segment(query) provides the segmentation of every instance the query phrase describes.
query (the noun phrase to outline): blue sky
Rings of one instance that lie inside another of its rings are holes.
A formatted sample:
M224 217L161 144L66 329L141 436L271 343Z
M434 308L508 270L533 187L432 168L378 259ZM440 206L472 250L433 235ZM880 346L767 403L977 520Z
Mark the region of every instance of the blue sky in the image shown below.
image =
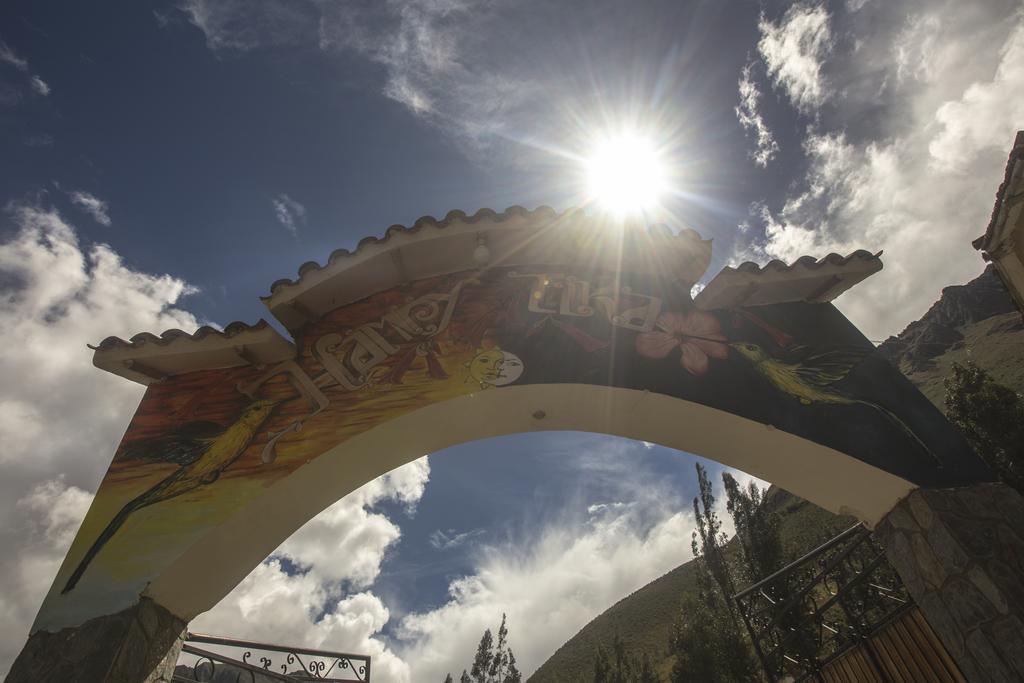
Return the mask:
M784 189L786 173L764 174L747 161L748 143L735 120L736 80L749 48L724 51L721 42L748 47L757 39L757 13L755 5L660 3L543 11L544 3L493 11L490 28L509 21L504 50L524 58L523 78L539 69L563 72L520 103L510 94L496 134L478 136L465 129L481 125L480 103L493 93L465 93L427 117L383 93L390 68L347 48L321 49L303 40L304 20L281 28L290 42L278 46L261 30L238 38L212 19L206 34L174 5L127 3L102 9L17 2L3 7L4 37L53 90L47 97L30 94L6 112L1 182L13 198L44 191L59 205L68 201L54 185L87 192L109 203L112 225L76 224L83 238L114 243L125 260L148 272L170 272L202 290L189 301L189 311L216 321L265 315L256 297L307 260L318 260L394 223L409 224L422 215L516 204L567 206L579 190L579 170L565 154L587 154L585 135L656 110L675 154L694 170L693 199L671 205L692 227L722 243L719 258L727 257L735 227L747 215L749 198ZM306 209L294 236L277 222L272 201L284 193ZM363 2L366 23L402 21ZM549 54L526 60L538 43L549 43ZM236 38L252 48L217 47ZM8 68L5 77L15 82L25 75ZM473 78L500 78L481 69ZM246 20L260 22L259 5ZM746 21L738 21L735 9L745 9Z
M267 317L258 297L301 264L428 214L546 204L562 209L585 200L582 163L600 137L633 129L653 140L671 172L671 192L645 217L715 239L711 276L727 263L882 248L886 269L836 302L873 339L882 339L921 315L946 285L965 282L984 267L968 241L983 232L1014 131L1024 123L1024 100L1008 95L1024 88L1024 22L1020 1L869 0L610 2L542 2L538 0L276 1L208 0L90 5L36 1L0 5L0 398L0 537L11 551L0 564L0 674L15 654L140 395L138 387L93 369L85 344L107 336ZM509 611L513 645L529 671L602 609L687 557L693 459L658 447L588 435L515 436L436 453L347 497L292 538L204 620L210 630L372 652L381 681L432 680L466 665L481 630Z
M622 479L629 478L631 486L650 488L652 499L658 494L669 509L686 509L695 493L694 459L688 455L652 444L585 433L555 433L531 436L511 436L449 448L430 457L431 477L414 514L401 524L403 536L385 560L375 586L390 605L416 607L443 603L452 579L473 571L475 549L482 544L511 544L528 545L536 530L552 523L577 525L587 520L589 507L626 502ZM401 519L402 506L391 502L380 510ZM688 547L680 547L679 558L688 557ZM654 518L642 520L644 528L658 521Z

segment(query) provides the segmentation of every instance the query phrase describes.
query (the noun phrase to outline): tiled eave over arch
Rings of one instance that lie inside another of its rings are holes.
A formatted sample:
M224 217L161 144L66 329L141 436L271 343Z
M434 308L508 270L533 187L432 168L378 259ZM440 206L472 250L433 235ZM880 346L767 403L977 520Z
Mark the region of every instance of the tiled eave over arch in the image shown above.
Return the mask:
M577 209L559 213L545 206L532 211L514 206L500 213L484 208L471 216L456 210L439 219L424 216L409 227L391 226L381 238L364 238L353 251L336 250L323 265L310 262L300 267L297 279L276 280L263 300L271 313L292 333L330 311L405 282L489 266L572 267L655 275L688 287L702 279L711 260L711 243L687 228L676 234L664 226L607 230L600 220ZM271 363L294 357L294 346L263 320L254 325L236 322L219 331L205 326L192 335L173 329L158 336L143 332L126 341L111 336L95 347L95 366L145 385L166 377L199 370ZM829 302L882 267L878 254L859 251L844 257L832 253L821 260L806 256L788 265L775 260L763 267L750 263L722 269L697 296L694 304L703 309L762 305L792 301Z
M513 206L500 213L485 208L470 216L454 210L441 219L425 216L409 227L391 226L380 239L371 237L361 240L354 251L338 250L332 253L324 266L310 262L300 267L297 280L277 280L263 301L273 315L292 331L336 308L405 282L487 266L517 266L544 267L584 266L599 270L657 274L692 285L704 275L711 258L711 243L689 229L675 234L663 226L622 231L603 230L600 221L576 209L558 213L546 206L532 211Z
M158 336L147 332L136 334L126 341L117 337L108 337L94 347L93 363L97 367L144 385L169 377L193 371L273 363L295 357L295 347L263 319L252 325L237 321L220 330L205 325L192 334L176 329L167 330Z

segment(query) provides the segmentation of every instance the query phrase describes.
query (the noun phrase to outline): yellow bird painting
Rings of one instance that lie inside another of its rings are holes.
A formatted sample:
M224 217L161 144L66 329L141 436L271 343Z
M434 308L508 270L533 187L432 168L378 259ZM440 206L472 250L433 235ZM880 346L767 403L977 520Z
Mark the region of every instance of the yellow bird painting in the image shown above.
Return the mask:
M74 589L89 565L133 513L146 507L171 499L215 482L224 470L238 459L255 437L259 429L277 406L278 401L256 400L249 404L234 423L213 433L207 427L209 423L202 423L203 429L183 427L180 434L174 434L143 444L135 450L146 451L145 459L180 463L179 469L126 504L111 520L86 553L60 592L64 594Z
M804 405L819 404L861 405L869 407L882 415L918 444L941 467L942 463L926 444L896 415L887 409L873 402L844 395L831 385L846 377L857 364L866 357L868 351L859 349L838 349L808 356L798 363L788 363L773 357L756 344L745 342L734 342L729 346L750 362L756 371L779 390L797 399Z

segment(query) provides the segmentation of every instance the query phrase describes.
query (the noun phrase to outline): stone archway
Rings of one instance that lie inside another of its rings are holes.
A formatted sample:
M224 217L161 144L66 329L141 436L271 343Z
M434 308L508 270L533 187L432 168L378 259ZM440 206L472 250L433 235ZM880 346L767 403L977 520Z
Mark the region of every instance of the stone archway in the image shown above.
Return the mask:
M609 229L578 213L514 210L420 220L411 228L390 228L383 240L365 240L354 253L334 252L326 266L304 264L297 280L276 282L264 302L296 339L293 345L264 322L186 334L178 332L104 340L95 351L95 365L149 386L8 680L158 680L188 619L210 608L288 535L329 504L375 477L434 449L489 436L537 430L595 431L657 442L744 469L833 511L851 513L878 530L913 595L968 676L997 679L1020 664L1006 644L1020 641L1024 562L1018 535L1024 511L1021 498L1001 485L937 412L828 301L882 267L869 252L723 270L694 298L690 291L710 262L710 243L687 231Z

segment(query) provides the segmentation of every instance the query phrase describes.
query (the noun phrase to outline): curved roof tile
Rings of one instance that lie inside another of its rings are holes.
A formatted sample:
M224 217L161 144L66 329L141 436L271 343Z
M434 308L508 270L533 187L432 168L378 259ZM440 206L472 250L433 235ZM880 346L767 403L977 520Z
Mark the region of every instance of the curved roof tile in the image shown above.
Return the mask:
M846 256L835 253L831 253L819 259L809 255L803 255L790 264L777 259L773 259L763 266L755 262L745 262L733 267L733 270L749 273L758 274L766 271L785 272L797 269L805 269L814 270L827 264L835 266L843 266L854 260L873 260L879 258L883 252L872 253L866 250L859 249Z
M388 242L396 234L414 234L428 226L442 229L456 222L472 224L486 219L493 222L501 222L513 216L546 218L553 219L581 213L580 209L570 209L560 214L550 206L542 205L532 211L521 206L513 205L500 213L488 208L481 208L470 216L460 210L451 210L441 220L429 215L422 216L410 226L395 224L385 230L383 237L370 236L360 240L354 250L340 248L333 251L323 266L313 260L302 264L298 270L298 277L294 279L286 278L278 279L270 285L270 295L262 298L267 299L292 286L299 285L304 277L308 274L328 268L343 259L354 256L361 250L369 246Z
M251 362L271 362L294 355L294 347L273 329L265 319L252 325L239 321L232 322L222 330L209 326L201 327L191 334L179 329L169 329L158 335L146 332L134 335L127 341L115 336L108 337L95 346L94 365L142 383L198 369L230 366ZM820 259L805 255L790 264L774 259L763 266L752 262L724 268L697 297L697 306L708 308L729 305L755 305L791 300L829 301L853 285L881 268L880 254L859 250L845 256L832 253ZM484 208L469 216L463 211L451 211L441 219L423 215L410 226L392 225L381 236L361 239L354 250L338 249L331 253L324 265L310 261L299 267L297 279L281 279L272 284L270 295L262 298L278 317L287 313L288 301L328 277L332 283L341 271L359 279L366 275L357 270L351 272L342 262L371 247L388 243L395 236L414 234L426 228L443 229L453 224L471 225L479 222L500 223L514 218L537 219L541 222L582 218L587 215L578 208L559 213L545 205L531 211L520 206L513 206L500 213ZM688 228L675 234L664 224L648 227L647 234L660 240L671 240L682 250L674 253L686 258L692 253L701 273L710 258L710 242ZM371 259L388 252L371 248ZM332 267L339 272L312 276ZM467 231L455 231L458 240Z
M166 330L158 336L152 333L146 332L136 333L128 341L116 336L109 336L94 346L89 344L90 349L98 351L105 351L116 348L138 348L148 344L154 344L160 346L166 346L178 340L185 339L192 341L200 341L212 335L228 339L247 332L258 332L268 327L269 323L262 319L253 325L240 321L231 322L222 330L209 326L203 326L190 334L182 330L174 328Z
M846 256L831 253L820 259L804 255L789 264L774 259L763 266L748 261L734 267L726 267L708 283L695 299L695 305L704 310L737 306L753 306L794 301L829 302L853 286L882 268L881 252L873 254L865 250L857 250Z

